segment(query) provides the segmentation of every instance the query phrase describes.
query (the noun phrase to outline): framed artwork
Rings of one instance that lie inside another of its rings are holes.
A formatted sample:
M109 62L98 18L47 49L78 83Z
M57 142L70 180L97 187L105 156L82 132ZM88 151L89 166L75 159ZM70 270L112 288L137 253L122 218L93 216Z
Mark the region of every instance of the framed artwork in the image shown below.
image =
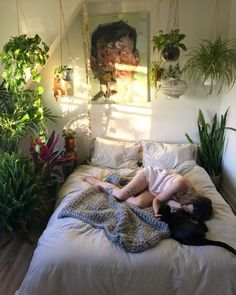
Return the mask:
M91 103L118 103L145 102L149 100L147 48L148 32L148 12L137 12L135 13L120 13L93 15L89 21L89 25L91 36L91 56L90 54L91 78Z

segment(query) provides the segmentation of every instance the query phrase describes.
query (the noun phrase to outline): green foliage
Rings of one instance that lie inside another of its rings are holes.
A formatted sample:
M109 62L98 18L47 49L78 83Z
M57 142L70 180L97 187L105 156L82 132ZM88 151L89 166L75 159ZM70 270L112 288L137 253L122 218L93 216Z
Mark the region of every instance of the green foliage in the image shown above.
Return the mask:
M0 234L2 235L7 233L20 232L27 232L31 223L35 221L40 221L46 207L47 188L45 185L41 176L37 174L34 163L29 158L17 153L2 153L0 160Z
M43 42L37 34L34 38L28 38L25 34L17 37L12 37L4 47L0 55L1 63L4 68L2 76L5 82L0 85L0 150L9 152L18 150L19 141L28 135L33 135L35 136L46 131L45 119L55 120L55 118L48 109L44 108L42 104L42 97L43 89L40 85L33 89L26 89L26 72L28 72L34 82L39 83L41 79L37 66L44 66L48 57L48 46Z
M164 70L164 69L161 65L161 61L153 61L151 66L150 75L150 81L152 86L157 87L157 81L160 81L161 79L162 74Z
M68 68L68 66L66 65L61 65L57 67L54 69L54 74L60 74L67 70Z
M223 41L219 35L216 40L213 42L207 40L203 40L201 44L189 54L189 57L184 67L183 71L188 75L191 80L195 81L196 84L203 84L210 79L210 87L208 95L212 93L214 86L218 90L218 94L220 93L224 84L227 84L228 90L232 88L236 80L236 51L234 47L236 41L232 40L227 40Z
M152 40L153 46L153 52L157 51L161 51L165 48L172 47L178 47L185 51L186 51L186 47L181 41L185 38L185 34L181 34L179 29L175 29L173 30L172 30L168 33L164 34L162 30L159 31L159 35L157 36L153 36Z
M180 64L175 64L177 65L172 66L174 65L168 65L170 66L166 69L165 70L162 76L163 81L164 80L168 80L167 79L171 78L175 79L180 78L181 72L179 65Z
M219 121L216 113L214 116L211 125L207 123L203 114L201 110L199 110L198 121L198 130L200 145L199 143L198 152L199 164L207 171L210 176L216 176L221 173L222 165L222 160L224 148L225 139L226 119L227 121L228 108L225 113L221 116ZM189 135L185 134L189 142L193 144L193 141Z
M12 37L9 42L4 45L3 50L0 55L1 63L4 69L2 76L6 82L6 87L10 92L17 93L26 85L27 81L26 72L30 72L32 80L38 83L42 80L39 72L37 68L39 65L44 66L48 58L48 54L49 48L44 42L41 42L41 38L36 34L35 37L31 38L27 37L27 35L21 35L16 37Z

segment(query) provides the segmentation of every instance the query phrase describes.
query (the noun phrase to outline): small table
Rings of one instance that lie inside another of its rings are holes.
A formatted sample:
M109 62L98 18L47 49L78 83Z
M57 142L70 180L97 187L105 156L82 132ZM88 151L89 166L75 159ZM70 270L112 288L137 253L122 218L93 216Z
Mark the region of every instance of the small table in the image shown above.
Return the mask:
M62 165L62 169L64 178L65 181L66 179L74 170L77 164L77 158L65 158L65 160Z

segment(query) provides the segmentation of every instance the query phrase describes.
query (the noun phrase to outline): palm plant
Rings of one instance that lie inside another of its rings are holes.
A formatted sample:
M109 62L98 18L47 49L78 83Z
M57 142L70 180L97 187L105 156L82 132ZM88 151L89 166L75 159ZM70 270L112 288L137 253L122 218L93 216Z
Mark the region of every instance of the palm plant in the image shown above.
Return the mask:
M228 108L225 113L220 117L220 122L218 119L217 114L215 114L212 120L212 124L207 123L203 114L201 110L199 110L198 121L198 129L199 139L200 143L198 147L198 153L199 163L208 173L212 177L217 176L221 173L222 165L222 160L224 148L225 139L226 119L227 121ZM190 143L194 143L190 136L187 134L185 134L187 138Z
M222 40L220 35L214 42L203 40L201 44L196 48L188 55L188 59L184 67L183 71L189 76L190 80L192 80L197 84L204 84L209 80L210 88L208 94L211 94L214 88L218 89L218 95L222 89L224 84L230 89L232 88L236 80L236 51L234 46L236 41L232 40Z

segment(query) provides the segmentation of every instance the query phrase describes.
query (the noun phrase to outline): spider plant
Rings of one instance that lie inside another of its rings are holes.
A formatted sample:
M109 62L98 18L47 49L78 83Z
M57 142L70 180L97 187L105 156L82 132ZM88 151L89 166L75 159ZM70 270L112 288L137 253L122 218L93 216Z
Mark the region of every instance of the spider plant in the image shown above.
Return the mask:
M204 84L209 81L210 88L208 94L211 94L214 88L218 89L218 94L222 91L223 85L227 86L229 90L232 88L236 80L236 51L234 47L236 41L232 39L226 40L222 40L219 35L214 42L203 40L201 44L191 52L188 56L189 57L184 67L183 71L189 76L190 80L194 80L196 84Z
M230 127L226 127L226 123L228 112L228 108L225 113L221 116L219 121L216 113L212 120L212 124L207 123L205 119L204 115L200 109L199 111L198 120L197 125L198 123L198 129L199 139L200 143L198 147L198 155L199 163L208 173L212 177L217 176L221 174L222 164L222 160L224 148L225 138L225 129ZM185 135L190 143L194 143L190 136L186 133Z

